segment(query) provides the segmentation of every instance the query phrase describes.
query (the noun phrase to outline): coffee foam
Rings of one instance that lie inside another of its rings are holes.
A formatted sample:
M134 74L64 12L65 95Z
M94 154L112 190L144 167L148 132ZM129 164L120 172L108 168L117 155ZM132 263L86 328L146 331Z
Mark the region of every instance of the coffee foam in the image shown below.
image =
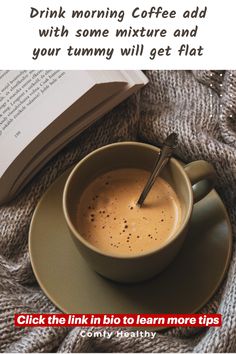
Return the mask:
M171 238L179 224L181 211L179 201L176 194L170 185L158 176L141 209L135 205L151 172L144 170L143 169L119 169L108 172L96 178L84 191L80 199L77 212L77 228L81 235L90 243L103 252L119 255L136 255L160 248Z

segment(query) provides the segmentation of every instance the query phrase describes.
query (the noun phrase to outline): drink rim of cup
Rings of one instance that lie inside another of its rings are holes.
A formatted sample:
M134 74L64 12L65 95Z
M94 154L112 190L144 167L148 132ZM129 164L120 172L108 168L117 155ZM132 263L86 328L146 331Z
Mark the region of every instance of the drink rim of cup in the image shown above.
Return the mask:
M183 222L177 231L160 247L141 253L143 254L129 255L117 255L110 252L106 252L101 250L84 239L71 220L67 207L68 191L70 183L74 176L81 166L83 164L95 154L99 153L114 146L135 145L141 148L146 148L155 151L159 152L161 149L153 145L139 142L127 141L112 143L101 147L91 152L78 162L74 167L70 173L66 181L63 192L63 198L62 203L64 216L67 224L74 237L75 237L85 246L91 250L103 256L109 257L117 259L134 259L146 257L156 253L164 249L176 239L183 231L190 219L193 207L193 192L191 183L183 167L175 158L171 157L170 162L174 164L181 172L181 174L186 183L189 198L188 199L188 206L185 218Z

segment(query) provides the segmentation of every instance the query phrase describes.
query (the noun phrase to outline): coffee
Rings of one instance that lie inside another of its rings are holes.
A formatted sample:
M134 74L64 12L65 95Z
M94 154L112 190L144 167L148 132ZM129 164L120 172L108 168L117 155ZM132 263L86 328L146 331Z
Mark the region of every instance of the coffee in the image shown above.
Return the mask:
M163 179L158 176L141 209L136 204L138 198L143 189L151 172L142 169L128 168L123 168L110 171L94 179L83 192L79 201L77 213L77 226L78 230L84 239L101 251L119 256L124 255L139 255L160 248L172 237L180 222L181 212L180 203L175 192L169 184Z

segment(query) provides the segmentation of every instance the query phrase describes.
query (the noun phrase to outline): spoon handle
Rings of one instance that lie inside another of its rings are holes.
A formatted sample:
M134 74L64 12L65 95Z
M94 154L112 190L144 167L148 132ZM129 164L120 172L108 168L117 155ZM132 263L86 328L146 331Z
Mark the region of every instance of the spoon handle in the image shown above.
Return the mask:
M177 144L177 133L173 133L168 136L164 142L163 147L160 153L156 162L153 170L137 202L137 206L142 207L142 206L144 202L157 177L168 162L174 148Z

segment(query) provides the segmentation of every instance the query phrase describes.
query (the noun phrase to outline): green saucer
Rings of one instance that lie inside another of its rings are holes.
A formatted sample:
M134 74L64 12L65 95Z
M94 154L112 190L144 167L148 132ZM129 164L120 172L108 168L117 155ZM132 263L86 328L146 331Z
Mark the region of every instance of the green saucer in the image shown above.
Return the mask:
M130 285L119 284L105 279L90 269L80 255L73 242L67 229L62 210L62 192L69 170L54 183L41 199L33 215L29 235L29 250L34 273L42 289L51 301L61 310L66 313L192 313L198 311L213 295L221 283L229 265L232 246L232 234L230 222L224 205L217 193L213 190L209 195L195 205L188 235L181 251L177 257L167 269L151 280L141 283Z

